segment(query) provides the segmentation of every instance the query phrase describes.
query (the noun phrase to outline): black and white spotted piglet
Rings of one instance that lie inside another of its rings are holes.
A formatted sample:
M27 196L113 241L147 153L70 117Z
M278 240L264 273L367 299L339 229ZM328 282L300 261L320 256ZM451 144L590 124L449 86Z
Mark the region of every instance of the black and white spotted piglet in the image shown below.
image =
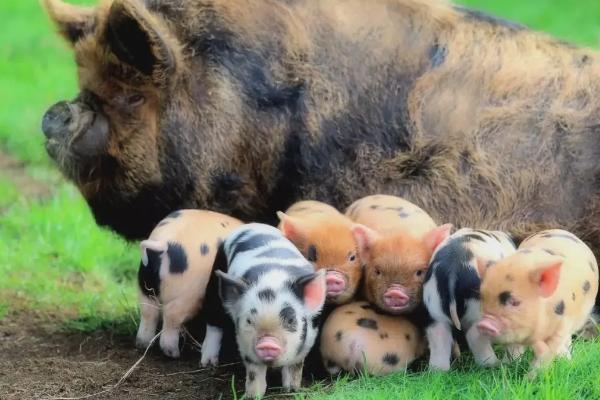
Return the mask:
M325 275L315 271L311 263L306 260L292 243L276 228L262 224L254 223L240 226L230 234L223 244L215 262L215 274L219 279L210 278L205 307L207 315L207 332L202 351L218 354L223 322L223 307L233 320L236 332L236 338L246 370L246 397L262 396L266 389L266 373L268 367L282 367L283 387L289 390L300 388L304 358L312 347L318 334L316 319L324 304L326 293ZM222 298L222 303L214 300L218 297Z
M459 230L445 240L433 254L425 280L423 292L424 302L433 321L426 329L426 333L430 348L430 367L447 371L450 367L450 360L453 341L452 325L465 333L467 343L473 354L476 362L481 365L490 366L497 364L498 360L492 348L490 339L480 333L476 326L481 317L479 289L481 282L477 267L481 265L487 267L515 251L515 245L506 233L498 231L488 231L463 228Z

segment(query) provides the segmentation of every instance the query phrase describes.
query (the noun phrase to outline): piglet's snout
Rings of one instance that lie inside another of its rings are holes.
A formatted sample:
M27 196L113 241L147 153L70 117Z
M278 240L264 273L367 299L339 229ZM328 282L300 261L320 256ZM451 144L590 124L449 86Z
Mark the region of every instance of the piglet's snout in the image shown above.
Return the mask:
M282 352L278 339L272 336L262 336L258 341L255 346L255 352L259 359L263 361L272 361L278 358Z
M481 319L477 325L477 327L482 334L487 335L491 337L496 337L500 335L502 330L502 324L495 318L491 316L487 315Z
M338 295L342 293L346 288L346 282L343 275L341 273L334 271L327 271L326 277L327 295L332 296Z
M408 305L410 298L406 293L405 289L400 286L396 285L391 285L384 294L384 303L387 307L394 308L402 308Z

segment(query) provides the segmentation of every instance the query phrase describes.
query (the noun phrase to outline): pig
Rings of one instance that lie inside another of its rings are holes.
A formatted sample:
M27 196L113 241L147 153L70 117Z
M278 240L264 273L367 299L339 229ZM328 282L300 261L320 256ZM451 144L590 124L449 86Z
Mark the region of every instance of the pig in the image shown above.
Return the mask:
M47 13L73 51L73 69L77 71L79 92L49 107L41 122L47 152L65 177L77 186L99 225L106 226L128 239L143 239L169 211L186 207L216 210L241 219L276 224L275 213L302 199L319 199L341 210L354 200L375 192L399 195L425 208L436 221L447 220L461 226L510 230L520 238L549 227L569 228L600 252L600 162L600 51L576 47L522 26L445 1L425 0L324 0L302 1L247 0L102 0L98 6L69 5L60 0L43 0Z
M296 245L317 270L326 269L327 297L327 304L338 305L346 303L353 299L359 287L362 276L362 267L357 252L356 245L352 232L353 222L333 207L321 202L313 201L301 201L291 206L285 213L277 212L280 219L280 228L286 237Z
M426 342L419 327L408 319L400 316L392 316L379 313L372 305L364 301L357 301L338 307L329 315L322 328L321 334L320 347L323 362L329 373L336 374L343 370L350 372L366 372L372 375L383 375L405 370L416 359L424 354L426 347Z
M393 314L412 313L422 302L422 285L425 279L430 258L437 246L448 237L452 228L452 224L438 226L426 212L408 201L398 197L387 195L371 195L356 201L346 210L346 215L357 224L352 229L357 245L359 256L364 266L364 298L384 311Z
M300 389L304 359L314 344L318 331L317 319L326 299L325 271L316 271L311 263L305 259L296 247L275 227L257 223L239 226L225 240L215 261L215 272L207 290L207 336L205 340L211 347L205 350L217 355L219 351L225 313L230 316L235 327L236 339L246 370L245 395L252 398L264 395L266 388L266 373L268 367L281 368L283 385L286 390Z
M477 325L480 331L496 342L529 346L533 348L534 356L531 365L530 377L534 375L538 369L548 365L557 356L570 357L571 336L582 328L589 319L598 290L598 264L590 248L571 232L558 229L542 231L526 239L520 244L517 252L497 262L495 266L487 269L480 265L480 274L484 277L481 286L482 317Z
M432 256L423 287L423 300L433 322L425 329L430 351L429 368L447 371L450 367L451 349L453 341L452 326L464 332L467 343L472 352L477 363L486 366L495 366L498 362L489 337L480 333L477 324L481 318L479 292L481 283L478 271L478 263L488 266L515 252L516 248L510 236L504 232L462 228L454 233L441 243ZM510 356L518 355L514 349Z
M182 325L196 315L202 307L215 258L220 244L229 232L243 223L233 217L209 211L185 209L176 211L170 214L158 224L147 239L141 242L141 259L138 275L139 303L141 319L136 338L136 345L141 348L146 348L155 336L159 319L162 313L162 332L160 336L160 346L165 355L174 358L180 357L179 340ZM202 353L202 362L205 363L206 354Z

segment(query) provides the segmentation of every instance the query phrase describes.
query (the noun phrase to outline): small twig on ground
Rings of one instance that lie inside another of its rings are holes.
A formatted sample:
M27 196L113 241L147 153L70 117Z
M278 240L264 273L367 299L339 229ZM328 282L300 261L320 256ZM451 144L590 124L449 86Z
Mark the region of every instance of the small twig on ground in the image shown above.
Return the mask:
M133 372L143 360L146 356L149 350L156 340L161 334L162 330L156 334L149 343L141 357L133 364L117 382L116 384L107 389L94 393L77 397L50 397L49 400L79 400L91 398L99 395L108 393L114 390L122 384Z

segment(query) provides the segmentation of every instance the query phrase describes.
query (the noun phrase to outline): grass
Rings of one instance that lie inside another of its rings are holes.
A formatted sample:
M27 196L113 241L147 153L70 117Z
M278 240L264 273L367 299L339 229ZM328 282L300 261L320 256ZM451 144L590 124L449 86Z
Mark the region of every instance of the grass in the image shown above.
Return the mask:
M0 148L26 163L26 173L38 181L52 187L52 197L43 199L27 197L13 179L0 171L0 269L0 320L11 313L28 313L34 311L48 316L60 329L92 330L100 328L131 331L136 320L135 275L138 259L137 249L107 231L97 227L84 201L72 185L62 180L45 154L39 124L44 110L57 100L74 97L77 92L74 62L67 46L55 34L36 0L1 0L0 16L5 34L0 36ZM461 398L520 399L531 398L554 399L600 399L599 375L600 343L576 343L573 362L560 361L531 383L523 378L525 363L493 370L475 369L470 362L459 363L458 370L448 373L399 374L384 378L361 377L355 380L342 378L330 385L318 385L300 397L320 399L415 399ZM596 0L464 0L460 2L521 23L533 28L546 31L562 39L582 45L600 48L600 2ZM95 3L90 0L72 3Z

